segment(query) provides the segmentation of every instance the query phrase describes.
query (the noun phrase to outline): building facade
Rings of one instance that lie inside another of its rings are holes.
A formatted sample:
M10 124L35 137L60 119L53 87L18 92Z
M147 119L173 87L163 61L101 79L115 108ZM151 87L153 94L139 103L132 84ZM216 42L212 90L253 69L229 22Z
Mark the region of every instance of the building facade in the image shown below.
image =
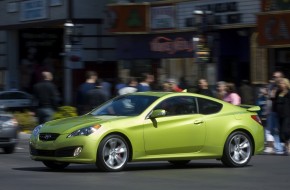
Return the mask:
M53 72L55 82L64 96L65 103L73 104L74 95L79 84L85 80L84 76L85 70L93 70L97 71L100 77L106 80L112 80L118 73L115 52L115 44L114 37L108 33L108 27L105 20L106 16L106 8L107 0L88 0L84 1L72 0L38 0L12 1L4 0L0 2L0 82L1 88L5 90L13 88L16 88L30 92L32 87L39 79L39 75L42 70L48 70Z
M30 92L32 87L39 79L39 74L43 69L50 70L54 73L56 83L64 96L64 100L69 104L73 103L76 90L79 84L84 81L84 74L86 70L94 70L98 72L100 77L114 84L116 78L121 78L125 81L131 76L139 77L144 72L149 72L155 74L157 86L168 78L185 78L190 86L194 86L199 78L206 78L212 86L219 80L231 81L239 85L241 80L247 79L256 84L262 84L267 82L271 73L275 70L283 70L288 77L290 70L288 62L290 48L289 19L289 3L282 0L277 1L271 0L171 0L164 1L146 0L88 0L84 1L72 0L34 0L16 1L2 0L0 4L0 87L4 90L16 88Z
M268 64L269 68L269 74L273 73L273 72L278 70L283 72L288 79L290 76L290 2L281 0L262 0L262 11L257 16L257 32L258 34L257 39L259 47L264 49L267 54L266 60Z
M257 59L252 52L256 52L258 48L256 40L252 40L256 30L256 16L261 10L261 0L242 0L238 1L232 0L194 0L173 0L169 1L162 1L147 3L115 3L108 6L110 14L114 15L115 21L110 31L114 33L118 41L123 42L117 44L117 56L120 61L120 68L127 71L127 75L135 75L135 72L154 72L159 83L163 81L167 78L178 78L185 77L188 82L192 85L200 78L206 78L212 86L219 80L231 81L237 84L244 79L250 80L254 83L258 83L265 82L265 77L267 69L262 73L255 65L252 60ZM201 53L209 55L206 59L198 57ZM202 16L195 14L196 11L202 12ZM199 48L207 49L207 53ZM198 38L199 44L194 40Z

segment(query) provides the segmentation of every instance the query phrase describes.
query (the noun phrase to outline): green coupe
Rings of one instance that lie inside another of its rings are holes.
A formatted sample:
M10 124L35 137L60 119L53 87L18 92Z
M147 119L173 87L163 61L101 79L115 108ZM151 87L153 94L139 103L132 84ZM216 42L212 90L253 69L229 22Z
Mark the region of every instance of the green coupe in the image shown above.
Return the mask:
M259 107L255 106L247 108L236 106L214 98L186 92L177 93L167 92L138 92L113 98L97 108L82 116L56 120L39 125L34 129L30 139L30 152L32 160L42 161L45 166L52 169L63 169L71 163L95 163L101 171L122 171L128 162L164 160L177 165L185 165L194 159L220 159L224 165L231 167L241 167L247 165L252 155L260 153L264 147L264 130L257 113Z

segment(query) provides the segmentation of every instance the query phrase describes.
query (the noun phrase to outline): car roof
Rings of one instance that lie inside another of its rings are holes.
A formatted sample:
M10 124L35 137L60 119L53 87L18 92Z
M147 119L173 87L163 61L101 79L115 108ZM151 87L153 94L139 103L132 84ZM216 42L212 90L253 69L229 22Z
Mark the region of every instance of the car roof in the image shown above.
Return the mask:
M189 96L194 96L196 97L208 99L222 104L225 106L225 105L235 107L238 109L243 109L242 107L238 106L234 106L234 105L219 99L213 97L207 96L201 94L188 92L172 92L154 91L148 91L144 92L138 92L127 94L124 95L143 95L148 96L163 97L168 95L173 97L176 96L184 96L182 95Z
M1 91L0 94L7 93L13 93L14 92L19 93L30 94L24 91L18 90L4 90L6 91Z
M148 91L144 92L140 92L130 93L130 95L137 95L152 96L160 97L170 94L174 93L173 92L169 92L155 91ZM127 95L129 95L128 93Z
M206 96L199 94L188 92L171 92L155 91L148 91L144 92L138 92L127 94L124 95L136 95L153 96L161 98L160 97L168 96L168 95L173 97L174 96L184 96L182 95L188 96L192 96L204 98L211 99L218 102L221 100L212 97Z

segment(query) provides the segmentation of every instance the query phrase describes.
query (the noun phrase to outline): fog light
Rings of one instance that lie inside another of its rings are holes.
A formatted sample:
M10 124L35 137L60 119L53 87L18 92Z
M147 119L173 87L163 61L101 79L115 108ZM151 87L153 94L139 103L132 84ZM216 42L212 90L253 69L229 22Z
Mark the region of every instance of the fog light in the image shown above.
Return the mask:
M75 149L73 156L78 156L81 152L82 151L82 147L79 147Z

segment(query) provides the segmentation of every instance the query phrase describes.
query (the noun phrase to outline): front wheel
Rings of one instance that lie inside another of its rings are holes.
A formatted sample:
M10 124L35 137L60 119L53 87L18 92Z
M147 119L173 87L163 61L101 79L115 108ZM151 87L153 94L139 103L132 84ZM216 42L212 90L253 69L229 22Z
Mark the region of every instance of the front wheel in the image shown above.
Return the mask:
M125 167L128 161L130 152L128 144L124 138L118 135L109 135L101 141L97 153L97 167L103 171L115 172L120 171Z
M51 169L58 170L60 170L65 168L70 164L68 163L63 162L47 161L43 161L43 164L47 167Z
M252 155L253 149L253 144L249 136L245 133L240 131L236 131L229 136L224 147L224 150L223 155L221 160L223 164L229 167L242 167L246 165L250 160Z

